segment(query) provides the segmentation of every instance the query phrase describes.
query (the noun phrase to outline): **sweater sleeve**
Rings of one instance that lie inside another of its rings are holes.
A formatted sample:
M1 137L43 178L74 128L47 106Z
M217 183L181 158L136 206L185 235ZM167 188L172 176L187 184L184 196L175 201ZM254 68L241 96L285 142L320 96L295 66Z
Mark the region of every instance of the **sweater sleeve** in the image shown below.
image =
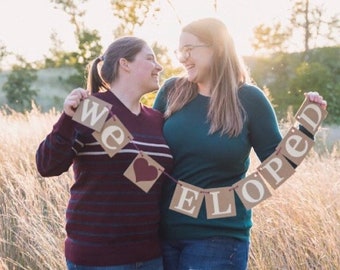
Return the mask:
M52 130L40 144L36 152L36 162L37 168L40 174L44 177L55 176L59 175L68 170L72 163L75 153L72 147L74 139L75 129L75 123L72 118L63 113L59 119L54 125Z
M282 140L282 136L280 132L276 116L273 108L269 101L264 94L260 89L254 86L245 86L240 89L240 99L243 106L246 112L247 121L248 127L248 134L251 144L254 149L256 154L262 163L263 161L274 152L277 146L280 142Z

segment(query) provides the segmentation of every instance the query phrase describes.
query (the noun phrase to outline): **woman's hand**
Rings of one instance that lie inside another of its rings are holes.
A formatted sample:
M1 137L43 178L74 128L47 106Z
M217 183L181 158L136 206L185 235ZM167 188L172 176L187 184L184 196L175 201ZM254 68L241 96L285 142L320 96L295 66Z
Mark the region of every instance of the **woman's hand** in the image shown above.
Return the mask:
M327 106L327 101L323 99L323 97L317 92L309 92L304 94L307 99L308 97L309 101L319 104L322 109L326 110Z
M73 90L72 90L70 94L65 98L63 109L66 115L73 117L74 114L81 101L89 96L89 94L87 90L81 88L77 88Z

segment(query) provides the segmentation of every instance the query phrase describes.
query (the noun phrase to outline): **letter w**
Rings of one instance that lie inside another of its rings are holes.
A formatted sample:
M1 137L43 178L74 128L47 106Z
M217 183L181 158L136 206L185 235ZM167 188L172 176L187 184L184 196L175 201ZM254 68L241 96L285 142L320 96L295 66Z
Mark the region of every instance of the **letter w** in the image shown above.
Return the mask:
M84 122L85 122L88 117L91 117L90 123L92 127L93 126L100 120L98 119L102 118L108 111L109 110L105 107L103 107L103 110L98 113L98 103L92 102L92 106L93 107L89 108L89 104L90 100L85 98L83 108L81 115L81 121Z

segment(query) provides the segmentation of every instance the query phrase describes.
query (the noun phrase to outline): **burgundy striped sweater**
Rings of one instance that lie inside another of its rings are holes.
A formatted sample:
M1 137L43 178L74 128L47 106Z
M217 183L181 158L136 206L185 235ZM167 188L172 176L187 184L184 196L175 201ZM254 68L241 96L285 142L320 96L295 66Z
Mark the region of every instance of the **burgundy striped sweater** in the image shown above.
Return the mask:
M95 96L113 105L111 110L120 120L134 137L133 142L128 144L111 159L92 135L92 130L74 121L68 116L63 114L54 126L52 131L40 145L36 154L36 162L39 173L45 177L59 175L66 171L73 165L75 182L70 191L71 195L66 213L66 226L67 238L65 242L65 253L66 259L76 264L94 266L120 265L149 260L161 256L159 232L161 187L163 181L169 181L164 172L147 193L134 184L123 175L125 171L141 150L159 163L169 173L173 165L172 157L169 149L162 134L163 118L162 114L150 108L142 106L141 113L137 116L129 111L112 92L98 93Z

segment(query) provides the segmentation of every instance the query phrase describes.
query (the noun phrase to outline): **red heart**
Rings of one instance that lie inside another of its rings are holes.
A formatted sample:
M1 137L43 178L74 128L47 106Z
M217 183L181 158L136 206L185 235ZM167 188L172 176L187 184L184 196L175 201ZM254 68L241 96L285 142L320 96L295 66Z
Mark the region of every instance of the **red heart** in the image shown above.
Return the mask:
M147 160L143 158L137 158L134 163L133 165L136 177L136 182L143 181L153 181L157 178L158 174L157 168L153 166L148 164Z

